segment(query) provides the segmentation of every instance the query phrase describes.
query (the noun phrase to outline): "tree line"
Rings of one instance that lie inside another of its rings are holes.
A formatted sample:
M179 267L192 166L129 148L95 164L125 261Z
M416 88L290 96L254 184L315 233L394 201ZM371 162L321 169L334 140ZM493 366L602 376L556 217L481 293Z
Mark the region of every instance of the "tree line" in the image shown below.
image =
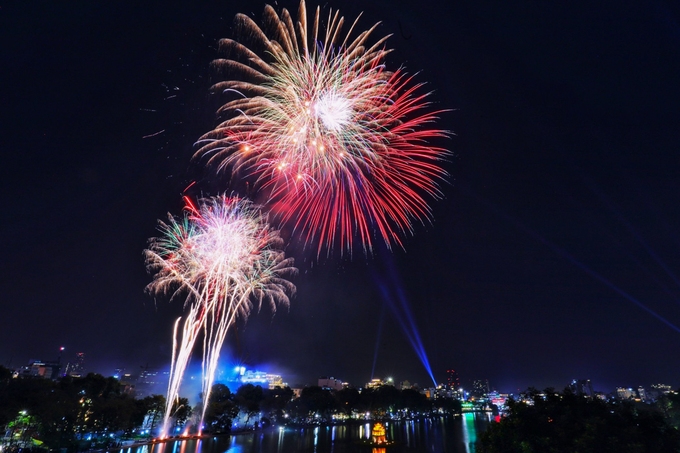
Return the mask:
M4 427L4 432L0 432L8 450L31 448L65 448L72 451L94 448L105 448L113 445L122 437L131 437L150 414L160 420L165 406L165 397L158 395L137 399L116 379L92 373L82 378L65 376L57 380L52 380L35 377L13 378L9 370L0 367L0 428ZM191 411L178 409L178 420L187 419ZM188 401L182 398L176 405L188 407Z
M166 400L161 394L138 398L115 378L92 373L84 377L65 376L56 380L33 377L13 378L10 371L0 366L0 428L5 428L0 437L4 445L3 452L21 449L65 449L72 452L90 449L105 449L116 445L123 439L151 438L156 434L164 416ZM217 383L213 386L201 432L217 434L230 432L235 425L241 430L272 424L326 424L371 418L413 418L442 412L459 413L461 409L459 401L443 399L432 400L413 389L400 390L390 385L360 391L351 387L336 391L316 386L305 387L298 396L288 387L271 389L251 384L242 385L233 393L226 385ZM184 433L191 427L196 428L203 403L199 396L198 406L192 408L187 398L179 398L172 407L171 433L176 434Z
M317 386L309 386L302 389L298 397L294 397L293 391L289 388L263 389L259 386L248 384L241 386L233 395L224 384L216 384L213 388L210 402L206 411L205 429L212 432L228 432L228 425L237 420L246 428L255 422L267 424L278 423L307 425L312 424L330 424L342 421L389 418L394 419L404 419L428 416L434 413L461 413L461 404L458 400L441 398L434 400L428 398L417 390L409 389L400 390L390 385L359 390L355 388L345 388L338 390L331 390Z
M614 400L605 400L578 395L567 389L560 393L551 388L541 392L530 388L527 401L508 400L506 413L499 423L492 423L480 437L477 447L478 453L629 453L680 453L680 395L672 393L663 396L653 404Z

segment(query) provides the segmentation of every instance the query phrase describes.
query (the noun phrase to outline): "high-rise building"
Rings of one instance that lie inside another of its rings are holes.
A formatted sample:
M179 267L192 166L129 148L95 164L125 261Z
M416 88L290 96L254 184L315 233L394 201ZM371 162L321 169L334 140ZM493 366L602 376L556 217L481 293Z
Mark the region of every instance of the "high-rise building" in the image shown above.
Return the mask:
M665 394L670 393L672 389L671 386L663 384L652 384L650 390L645 392L645 395L647 399L652 401L656 401Z
M472 395L477 398L482 398L489 394L489 384L487 379L478 379L473 381Z
M593 397L595 393L594 393L592 385L590 379L573 379L569 386L570 389L574 394L582 396Z
M52 361L30 360L28 367L23 369L23 374L31 376L42 377L46 379L58 379L60 375L60 371L61 367L59 361Z
M75 361L67 363L65 374L74 377L81 377L84 375L84 371L85 353L80 352L76 354Z
M670 385L660 384L652 384L651 386L653 390L655 390L659 392L660 393L665 394L671 392L672 388Z
M644 387L640 386L639 386L637 390L637 393L639 398L642 402L646 402L647 400L647 395L645 390Z
M628 388L618 387L616 390L618 398L626 400L631 399L635 396L634 392L632 388Z
M461 387L459 378L458 374L455 370L451 369L450 369L446 371L446 384L449 389L456 391L458 391Z
M147 365L141 367L141 371L134 384L135 391L138 397L143 397L155 394L162 394L167 387L169 376L169 372L160 372L157 370L152 369Z

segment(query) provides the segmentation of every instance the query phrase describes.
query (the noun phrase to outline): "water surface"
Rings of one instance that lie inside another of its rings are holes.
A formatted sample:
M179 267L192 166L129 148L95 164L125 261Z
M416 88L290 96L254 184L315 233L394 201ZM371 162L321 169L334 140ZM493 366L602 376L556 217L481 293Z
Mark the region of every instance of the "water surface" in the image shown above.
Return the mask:
M436 418L428 420L389 422L384 423L388 439L394 441L394 445L388 447L384 450L361 444L362 440L370 438L371 424L300 428L281 427L234 435L211 438L180 440L157 444L125 448L115 453L355 453L474 453L478 434L484 431L490 422L489 415L482 413L466 413L461 416Z

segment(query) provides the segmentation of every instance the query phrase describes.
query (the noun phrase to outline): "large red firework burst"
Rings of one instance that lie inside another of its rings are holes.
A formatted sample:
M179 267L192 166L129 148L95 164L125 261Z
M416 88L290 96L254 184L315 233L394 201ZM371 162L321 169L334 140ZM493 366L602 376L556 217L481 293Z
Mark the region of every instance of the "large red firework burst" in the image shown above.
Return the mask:
M448 136L447 132L433 126L440 112L431 110L427 93L401 70L388 71L384 65L387 35L370 46L366 43L378 24L365 31L356 33L357 17L346 34L341 31L345 20L336 12L330 12L324 31L318 7L309 31L304 0L300 4L297 23L285 9L279 14L268 4L265 9L262 29L248 16L240 14L235 19L245 43L223 38L219 46L228 57L214 61L217 67L234 77L217 83L212 87L230 98L218 111L224 121L200 139L196 156L205 158L222 170L229 170L234 178L249 180L266 193L269 207L280 220L298 232L305 244L317 243L317 255L324 247L329 251L338 243L342 251L351 251L357 241L366 252L371 251L376 235L389 246L401 245L404 233L413 233L413 222L429 219L432 215L426 199L442 196L437 184L447 175L440 164L449 152L430 143L431 139Z

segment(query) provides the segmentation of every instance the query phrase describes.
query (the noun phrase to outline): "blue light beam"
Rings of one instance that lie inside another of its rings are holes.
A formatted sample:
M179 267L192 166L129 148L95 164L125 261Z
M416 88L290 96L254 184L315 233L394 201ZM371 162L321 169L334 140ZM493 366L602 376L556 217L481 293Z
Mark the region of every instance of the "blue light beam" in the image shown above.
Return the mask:
M393 297L393 293L389 291L389 285L385 283L384 279L376 274L374 276L377 285L380 290L384 303L388 306L399 324L431 379L435 387L437 386L425 349L420 337L410 306L400 283L396 269L389 262L391 286L396 293L396 297Z
M626 228L629 232L640 244L652 258L667 274L680 288L680 281L673 271L669 268L652 248L633 226L619 211L605 194L599 188L593 181L586 177L582 176L590 189L599 199L615 216Z
M493 212L500 216L520 230L526 233L546 246L559 256L567 260L595 279L607 286L621 296L634 304L680 334L680 328L635 298L595 271L590 268L570 254L566 250L551 242L520 222L520 221L503 212L493 204L484 200Z
M377 331L376 341L374 350L374 354L372 367L371 374L371 379L375 378L374 377L375 369L377 361L379 346L382 334L382 330L384 322L385 312L385 304L383 304L381 311L380 317L378 322Z

